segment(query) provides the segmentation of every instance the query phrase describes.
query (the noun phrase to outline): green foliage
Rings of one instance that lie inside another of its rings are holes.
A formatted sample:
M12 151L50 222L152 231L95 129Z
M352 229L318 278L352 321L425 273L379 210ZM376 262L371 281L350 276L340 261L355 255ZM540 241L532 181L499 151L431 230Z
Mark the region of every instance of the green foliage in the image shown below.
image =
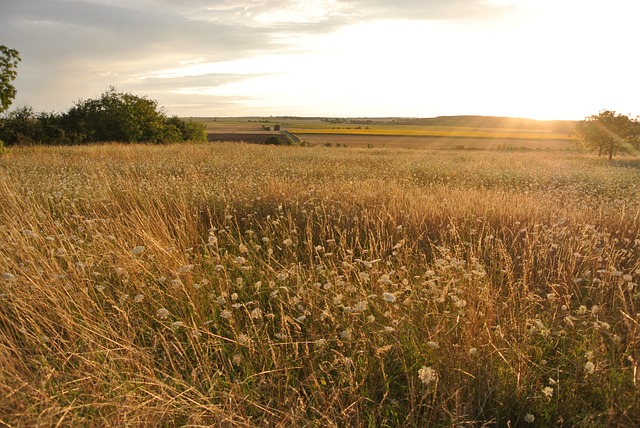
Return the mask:
M606 152L611 160L617 151L623 151L628 152L634 149L638 149L640 145L640 125L637 120L630 119L629 117L609 110L603 110L597 115L590 116L576 125L575 133L587 148L591 150L598 150L600 156Z
M291 144L288 138L286 143L282 141L280 137L276 135L272 135L272 136L267 137L264 142L264 144L271 145L289 145Z
M4 119L0 120L0 136L10 145L23 145L38 144L51 145L58 144L69 145L110 141L128 143L141 142L166 143L184 141L206 141L205 126L194 122L187 122L175 117L167 118L162 108L153 100L128 93L118 93L115 88L111 88L96 99L90 99L78 102L67 112L62 114L48 113L35 113L31 107L24 107L11 112Z
M20 58L18 51L9 48L3 45L0 45L0 113L1 113L8 109L16 94L16 90L12 83L17 75L16 69Z

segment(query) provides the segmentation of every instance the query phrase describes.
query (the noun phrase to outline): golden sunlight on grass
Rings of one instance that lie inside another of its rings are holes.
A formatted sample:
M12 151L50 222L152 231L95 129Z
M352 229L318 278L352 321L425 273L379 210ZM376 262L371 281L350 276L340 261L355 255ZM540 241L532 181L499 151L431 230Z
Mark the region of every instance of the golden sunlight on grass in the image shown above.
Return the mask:
M154 146L117 145L12 149L0 158L0 406L0 424L11 426L41 425L404 426L512 425L629 426L640 419L637 366L640 355L639 169L636 160L612 164L575 154L403 151L251 146L238 144Z

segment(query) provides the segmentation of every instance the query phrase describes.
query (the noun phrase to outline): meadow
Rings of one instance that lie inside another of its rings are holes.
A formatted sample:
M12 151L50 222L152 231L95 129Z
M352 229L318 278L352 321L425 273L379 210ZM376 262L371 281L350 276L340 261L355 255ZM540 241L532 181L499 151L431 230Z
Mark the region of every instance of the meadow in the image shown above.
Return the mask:
M95 146L10 148L0 160L0 426L636 426L640 418L639 362L640 356L640 163L632 158L610 162L580 153L282 147L226 143L157 146L104 144Z

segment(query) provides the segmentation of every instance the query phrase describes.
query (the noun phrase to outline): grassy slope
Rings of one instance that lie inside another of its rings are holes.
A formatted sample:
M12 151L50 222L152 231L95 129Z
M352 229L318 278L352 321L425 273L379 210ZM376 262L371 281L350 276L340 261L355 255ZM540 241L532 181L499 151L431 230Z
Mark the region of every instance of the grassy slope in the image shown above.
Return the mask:
M475 424L522 425L529 414L541 425L631 426L640 419L637 371L640 343L638 279L640 275L639 170L637 160L611 164L576 155L283 148L230 144L186 145L160 147L107 145L94 147L10 149L0 162L0 364L0 425L165 425L399 426Z

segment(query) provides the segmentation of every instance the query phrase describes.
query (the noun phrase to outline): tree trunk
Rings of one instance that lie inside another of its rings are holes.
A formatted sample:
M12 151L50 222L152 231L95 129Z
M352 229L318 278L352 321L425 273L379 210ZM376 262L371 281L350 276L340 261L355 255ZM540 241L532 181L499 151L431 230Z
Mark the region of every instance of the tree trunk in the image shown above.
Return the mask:
M612 160L614 148L614 144L612 142L609 147L609 160Z

